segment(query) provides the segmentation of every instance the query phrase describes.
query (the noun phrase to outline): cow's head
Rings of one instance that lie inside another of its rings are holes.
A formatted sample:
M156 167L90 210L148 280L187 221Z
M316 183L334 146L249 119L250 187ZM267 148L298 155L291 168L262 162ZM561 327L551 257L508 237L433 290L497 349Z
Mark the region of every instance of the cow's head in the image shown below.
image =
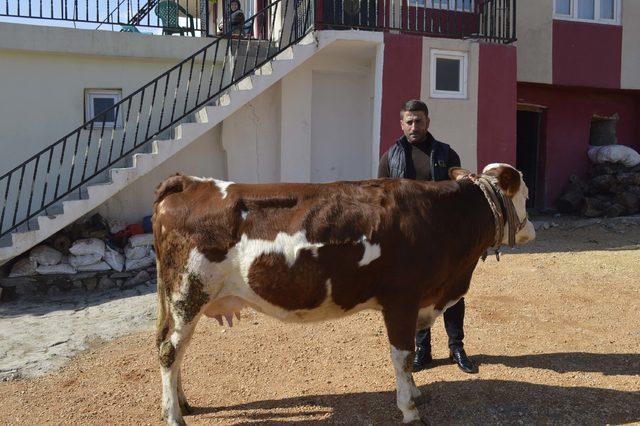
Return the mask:
M519 245L532 241L535 237L535 230L533 225L528 219L526 208L526 201L528 198L528 189L522 177L522 173L510 165L502 163L494 163L486 166L483 170L482 175L491 179L504 195L510 199L513 203L517 217L516 231L515 238L515 243ZM450 175L452 179L457 180L469 176L469 172L463 169L453 167L450 171ZM505 219L505 226L501 243L507 245L509 241L508 225Z

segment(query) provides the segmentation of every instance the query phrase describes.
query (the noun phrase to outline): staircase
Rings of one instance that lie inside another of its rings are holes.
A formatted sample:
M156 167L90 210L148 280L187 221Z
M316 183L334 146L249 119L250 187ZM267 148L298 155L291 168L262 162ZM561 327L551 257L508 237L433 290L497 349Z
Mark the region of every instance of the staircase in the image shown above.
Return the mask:
M177 153L278 81L317 52L319 48L313 39L311 7L304 5L305 16L303 32L299 23L286 17L299 15L299 5L312 0L277 0L247 20L246 25L252 25L255 19L271 17L271 29L275 28L275 16L284 16L282 25L265 40L219 38L114 105L0 177L0 265L28 250L88 213Z

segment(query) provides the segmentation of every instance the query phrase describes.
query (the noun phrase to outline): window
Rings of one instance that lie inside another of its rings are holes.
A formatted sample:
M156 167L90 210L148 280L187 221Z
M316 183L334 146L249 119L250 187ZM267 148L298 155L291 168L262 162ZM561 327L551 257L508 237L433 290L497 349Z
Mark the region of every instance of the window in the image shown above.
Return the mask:
M430 82L430 93L432 98L449 98L464 99L467 95L467 52L432 50L431 55Z
M426 7L436 9L452 10L468 12L473 12L473 0L409 0L409 5L416 7L425 7L426 2Z
M593 22L609 24L619 24L621 21L621 11L620 0L554 0L554 18L558 19L573 20L585 22Z
M107 90L97 89L85 89L85 121L88 121L97 115L113 107L116 103L120 101L122 91L119 89L111 89ZM102 127L103 123L105 127L118 127L120 124L116 122L116 110L114 109L108 112L94 123L93 128Z

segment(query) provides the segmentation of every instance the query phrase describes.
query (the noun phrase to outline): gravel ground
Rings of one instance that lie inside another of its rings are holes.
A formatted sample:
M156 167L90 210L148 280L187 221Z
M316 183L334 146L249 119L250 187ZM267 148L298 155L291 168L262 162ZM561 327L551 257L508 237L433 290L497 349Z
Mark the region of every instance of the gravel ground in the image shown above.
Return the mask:
M418 386L432 398L420 408L421 414L433 424L616 424L640 422L640 227L636 221L568 221L551 218L532 246L503 253L500 263L493 256L478 266L467 301L465 349L480 366L479 375L466 375L447 362L446 337L440 319L433 329L434 367L414 375ZM185 418L189 424L396 424L402 419L395 405L395 384L383 322L377 312L364 312L341 320L305 325L284 324L247 310L240 324L228 329L207 318L199 323L184 364L185 391L196 413ZM0 369L17 378L0 383L0 424L141 424L160 425L160 381L151 322L155 307L155 295L148 293L127 298L60 302L56 305L0 305ZM67 362L63 368L45 375L41 373ZM66 362L71 356L88 345L88 349Z

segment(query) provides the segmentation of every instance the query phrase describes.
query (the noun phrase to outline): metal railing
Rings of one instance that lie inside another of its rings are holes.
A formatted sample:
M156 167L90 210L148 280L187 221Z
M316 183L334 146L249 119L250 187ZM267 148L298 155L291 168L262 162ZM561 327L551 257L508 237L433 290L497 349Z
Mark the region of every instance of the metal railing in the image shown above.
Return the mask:
M77 23L97 24L98 29L104 25L118 25L126 31L137 31L136 27L160 28L169 34L175 33L188 34L200 33L204 36L208 34L209 10L208 6L209 0L0 0L0 17L65 21Z
M396 30L405 33L412 33L435 37L479 39L499 43L513 43L516 39L516 0L316 0L316 29L325 29Z
M229 38L218 38L134 92L6 173L0 176L0 239L18 228L29 228L31 220L44 213L51 207L70 196L77 196L90 183L98 183L112 167L123 167L134 153L147 151L153 138L180 123L192 119L194 112L206 105L216 101L234 85L302 38L312 29L314 20L311 0L276 0L245 21L245 27L261 29L265 39Z

